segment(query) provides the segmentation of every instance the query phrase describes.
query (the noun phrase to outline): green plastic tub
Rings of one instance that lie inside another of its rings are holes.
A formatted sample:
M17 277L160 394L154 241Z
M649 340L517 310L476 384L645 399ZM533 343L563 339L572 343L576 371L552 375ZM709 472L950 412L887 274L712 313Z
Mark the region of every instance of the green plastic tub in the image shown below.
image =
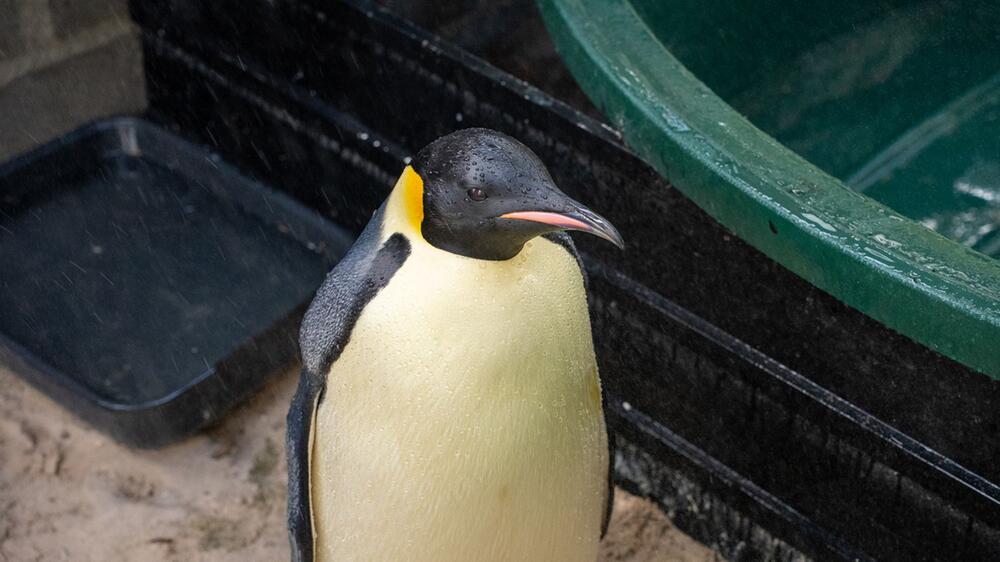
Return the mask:
M600 0L539 0L542 14L563 57L580 84L637 153L722 224L784 266L848 304L913 339L995 379L1000 379L1000 234L1000 6L991 1L917 2L854 0L843 2Z

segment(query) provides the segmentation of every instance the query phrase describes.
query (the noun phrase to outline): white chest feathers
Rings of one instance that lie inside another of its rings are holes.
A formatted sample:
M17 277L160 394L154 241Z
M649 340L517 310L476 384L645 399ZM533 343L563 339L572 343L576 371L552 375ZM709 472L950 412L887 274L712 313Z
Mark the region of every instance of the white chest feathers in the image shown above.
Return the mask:
M599 385L582 277L572 256L557 244L537 238L511 261L491 262L462 258L419 243L393 279L363 310L346 348L329 372L324 400L318 408L311 463L312 499L318 561L429 561L593 562L596 557L606 492L608 452Z

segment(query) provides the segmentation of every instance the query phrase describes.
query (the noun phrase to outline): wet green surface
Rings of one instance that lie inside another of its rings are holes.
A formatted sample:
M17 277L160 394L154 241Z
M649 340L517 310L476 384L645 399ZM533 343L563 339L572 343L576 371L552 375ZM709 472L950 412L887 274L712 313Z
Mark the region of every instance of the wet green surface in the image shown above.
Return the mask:
M712 90L762 130L825 171L890 207L960 242L994 257L1000 256L1000 243L995 239L1000 207L1000 7L991 2L882 2L860 1L837 3L666 2L639 0L633 3L638 13L674 55Z
M887 148L847 180L849 185L938 231L947 236L994 258L1000 257L1000 121L1000 73L988 81L976 87L940 112L930 117Z
M562 56L580 84L637 153L721 223L778 262L843 301L917 341L982 372L1000 379L1000 354L994 350L1000 335L1000 263L986 255L998 256L1000 242L996 233L1000 186L1000 146L998 124L1000 53L1000 9L992 2L874 2L859 0L831 3L617 0L539 0L542 13Z

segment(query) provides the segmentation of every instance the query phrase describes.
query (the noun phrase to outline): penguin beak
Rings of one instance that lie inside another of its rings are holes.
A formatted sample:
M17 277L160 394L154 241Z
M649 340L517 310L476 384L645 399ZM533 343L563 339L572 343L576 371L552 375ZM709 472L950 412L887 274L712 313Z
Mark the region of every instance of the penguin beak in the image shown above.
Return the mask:
M519 211L502 214L499 218L528 221L544 224L559 230L575 230L591 234L609 241L620 249L624 250L624 241L615 227L605 219L582 205L573 201L571 205L572 210L565 212L537 211Z

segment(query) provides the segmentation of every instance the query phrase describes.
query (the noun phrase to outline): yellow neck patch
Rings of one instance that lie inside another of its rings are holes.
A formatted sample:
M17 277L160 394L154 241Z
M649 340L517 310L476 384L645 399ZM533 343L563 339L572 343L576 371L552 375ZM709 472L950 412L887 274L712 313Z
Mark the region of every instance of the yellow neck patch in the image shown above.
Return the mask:
M423 202L423 190L424 186L422 177L410 166L406 166L398 182L396 189L400 191L402 207L401 211L403 212L405 221L417 234L421 234L421 225L424 217Z
M403 233L413 240L423 240L421 227L424 216L423 201L424 182L420 175L410 166L406 166L398 180L386 203L385 214L383 218L383 239L395 232Z

